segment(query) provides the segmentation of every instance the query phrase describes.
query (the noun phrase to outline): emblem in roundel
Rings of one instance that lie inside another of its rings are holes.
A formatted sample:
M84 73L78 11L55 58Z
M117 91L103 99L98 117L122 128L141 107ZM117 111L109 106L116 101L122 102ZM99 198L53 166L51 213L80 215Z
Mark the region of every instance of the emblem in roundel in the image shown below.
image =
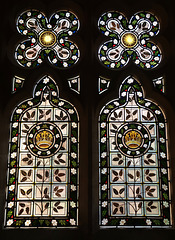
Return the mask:
M150 142L151 138L149 131L144 125L138 123L132 122L134 123L127 123L123 125L119 128L117 133L116 136L116 143L118 148L120 152L129 157L138 157L146 153L148 150L150 146Z
M51 123L39 123L35 125L29 130L27 137L27 145L30 152L36 156L40 158L45 158L50 157L56 153L58 152L61 147L62 143L62 135L61 131L55 124Z

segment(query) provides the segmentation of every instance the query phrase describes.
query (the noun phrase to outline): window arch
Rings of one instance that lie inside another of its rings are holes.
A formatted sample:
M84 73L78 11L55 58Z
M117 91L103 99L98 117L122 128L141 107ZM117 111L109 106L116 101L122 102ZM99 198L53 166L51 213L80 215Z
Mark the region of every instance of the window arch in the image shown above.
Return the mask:
M163 226L171 226L171 217L170 213L171 205L169 190L169 164L167 148L166 127L166 119L163 112L159 106L153 102L144 98L144 93L141 84L132 76L128 76L122 83L119 90L119 98L112 101L105 105L101 111L99 120L100 171L100 226L146 226L150 227Z
M19 104L15 109L12 115L11 122L11 131L9 151L7 199L6 200L6 214L5 227L69 227L77 226L78 222L78 167L79 145L79 119L78 114L74 106L67 101L59 98L58 92L58 88L54 80L49 76L43 76L37 83L34 88L33 94L33 98L27 100Z

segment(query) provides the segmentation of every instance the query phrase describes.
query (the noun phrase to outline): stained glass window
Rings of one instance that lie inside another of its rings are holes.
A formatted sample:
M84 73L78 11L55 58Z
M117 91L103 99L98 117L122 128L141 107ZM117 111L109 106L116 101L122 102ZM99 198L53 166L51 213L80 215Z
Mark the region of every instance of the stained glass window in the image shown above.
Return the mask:
M40 65L44 60L48 59L51 64L59 68L67 68L75 64L79 60L80 52L76 44L68 39L79 30L80 24L78 18L72 12L66 11L59 11L55 13L51 16L49 20L47 18L43 13L37 10L29 10L24 12L18 17L17 22L17 30L28 39L20 42L16 48L15 53L15 57L18 63L23 67L32 68Z
M11 118L11 132L9 150L8 177L6 207L6 214L5 227L11 227L15 228L20 227L76 227L78 223L78 172L79 140L79 120L77 112L74 106L69 102L59 98L58 92L58 88L54 80L49 76L43 76L34 87L33 98L27 100L19 104L15 109Z
M119 12L105 12L99 19L98 24L99 30L106 36L111 39L101 45L98 52L98 56L101 63L105 66L112 69L117 69L125 67L128 63L131 58L135 64L140 67L144 69L150 69L154 68L158 66L161 60L161 52L158 46L154 43L148 40L157 35L160 29L160 25L157 17L152 14L148 12L139 12L133 15L129 21L129 23L127 19L124 15Z
M13 80L12 85L12 92L15 93L20 89L23 87L25 79L17 76L14 76L12 82Z
M101 94L108 90L109 88L110 82L111 80L100 76L98 79L98 90L99 94Z
M167 227L171 226L171 204L169 184L169 161L167 147L166 119L162 110L159 105L145 98L141 84L133 77L130 76L123 81L120 87L119 94L119 98L112 101L106 104L101 111L99 119L99 130L100 134L99 139L100 156L99 160L100 172L100 218L99 222L101 226L119 226L126 227L130 226L135 227Z
M80 76L79 75L68 79L68 82L70 89L78 94L80 94Z
M152 80L153 82L154 87L158 90L163 93L165 92L165 81L164 77L160 77Z

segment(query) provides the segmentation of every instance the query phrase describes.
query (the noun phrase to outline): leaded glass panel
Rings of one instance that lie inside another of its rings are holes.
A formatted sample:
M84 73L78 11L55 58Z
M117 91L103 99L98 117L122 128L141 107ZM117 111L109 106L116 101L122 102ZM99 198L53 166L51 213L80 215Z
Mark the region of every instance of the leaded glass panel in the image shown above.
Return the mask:
M119 98L112 101L105 105L101 111L99 121L99 127L100 137L99 136L100 157L100 226L132 226L136 227L140 226L151 227L162 226L167 227L171 226L171 214L170 216L171 205L169 185L169 162L167 148L166 125L166 119L163 112L159 106L153 102L144 98L144 94L140 83L130 75L123 82L120 87Z
M41 12L37 10L28 10L19 15L17 22L17 29L20 34L24 35L28 39L19 43L15 51L15 56L16 60L20 65L24 67L31 68L36 67L43 63L47 58L50 63L56 67L61 68L67 68L77 63L80 56L80 52L76 44L68 39L73 35L79 30L80 24L78 19L74 13L67 11L58 11L53 14L49 19Z
M6 206L6 214L5 227L20 227L70 227L78 225L78 183L79 129L79 120L77 112L75 108L71 103L59 98L57 85L52 78L48 76L44 76L36 85L34 89L34 94L33 98L20 103L13 112L11 120L11 131L8 170L8 180Z
M121 13L116 11L112 11L110 12L104 12L99 19L98 23L98 27L102 34L111 39L103 43L100 47L98 52L98 56L101 63L108 68L116 70L126 66L129 62L130 58L138 66L144 69L151 69L156 67L160 64L162 56L161 52L158 46L149 39L155 36L159 33L160 28L160 24L158 18L151 13L147 12L141 12L135 13L128 22L127 18Z

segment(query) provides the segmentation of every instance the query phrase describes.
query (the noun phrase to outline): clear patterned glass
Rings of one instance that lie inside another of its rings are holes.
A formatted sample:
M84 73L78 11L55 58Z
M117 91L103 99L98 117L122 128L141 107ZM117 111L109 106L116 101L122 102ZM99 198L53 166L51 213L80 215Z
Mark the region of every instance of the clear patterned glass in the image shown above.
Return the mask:
M49 76L43 76L34 87L33 98L27 100L19 104L15 109L12 115L10 128L11 132L9 150L8 175L6 209L6 214L5 227L19 228L20 227L76 227L78 224L78 175L79 141L79 119L78 114L74 106L65 100L59 98L58 92L58 88L54 80Z
M100 179L100 225L105 227L110 226L132 226L136 227L140 226L149 227L167 227L171 226L171 204L169 184L170 183L169 174L169 163L167 147L166 119L162 110L158 105L151 101L144 98L144 93L141 85L134 77L130 76L123 81L120 87L119 94L119 98L112 101L105 105L101 111L99 119L99 141L100 167L99 171Z

